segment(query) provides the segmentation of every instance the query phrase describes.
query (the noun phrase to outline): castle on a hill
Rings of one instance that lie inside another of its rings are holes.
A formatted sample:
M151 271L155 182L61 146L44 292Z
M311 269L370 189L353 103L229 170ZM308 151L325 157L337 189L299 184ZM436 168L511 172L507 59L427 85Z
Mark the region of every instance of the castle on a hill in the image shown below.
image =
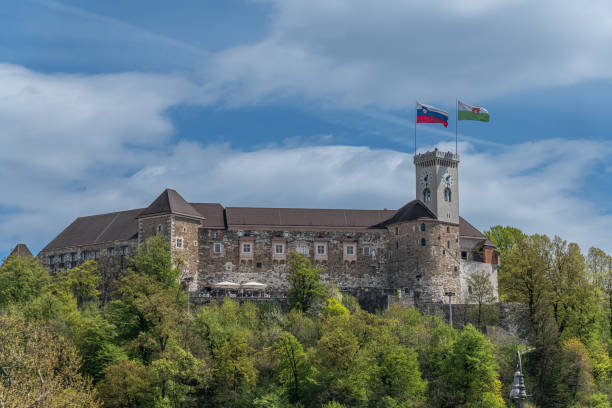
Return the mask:
M97 259L105 273L117 276L127 267L127 257L134 254L138 244L155 235L161 235L171 243L174 260L180 259L181 279L191 291L208 292L222 282L240 284L255 282L267 285L268 291L285 294L288 289L288 252L295 251L304 254L316 265L324 268L323 279L361 298L400 294L416 304L447 302L446 292L455 292L454 303L466 303L469 295L467 278L476 271L486 272L497 289L498 254L493 244L479 231L459 215L458 155L436 150L413 156L416 169L416 198L398 210L306 209L292 208L225 207L217 203L189 203L176 191L167 189L146 208L77 218L39 253L39 257L53 271L74 267L89 259Z

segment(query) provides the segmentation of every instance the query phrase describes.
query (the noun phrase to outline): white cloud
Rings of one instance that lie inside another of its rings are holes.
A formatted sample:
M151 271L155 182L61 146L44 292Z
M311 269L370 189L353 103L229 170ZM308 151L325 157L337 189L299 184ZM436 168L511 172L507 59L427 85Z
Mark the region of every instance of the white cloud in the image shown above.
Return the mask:
M458 95L471 100L479 100L531 88L571 84L590 79L612 79L609 67L612 63L612 10L608 0L573 2L512 0L452 2L438 0L425 3L421 1L387 0L378 2L364 0L271 0L275 7L270 34L263 41L226 50L215 57L212 84L230 105L252 104L270 99L296 96L349 107L377 106L399 108L413 105L415 97L431 100L453 99Z
M103 75L99 76L44 75L11 65L0 65L0 189L0 251L5 254L19 240L38 250L78 216L146 206L166 187L176 188L187 200L217 202L228 205L352 208L397 208L415 197L414 173L411 153L355 146L313 146L307 139L245 152L227 145L207 145L170 139L174 128L164 113L169 107L193 100L193 93L201 91L180 77L142 74ZM461 213L481 229L497 223L514 225L528 232L541 232L579 242L584 247L595 245L610 251L609 232L612 228L612 215L603 213L603 206L578 195L595 166L609 162L612 157L612 145L599 142L555 140L543 140L480 152L463 143L460 182ZM452 149L454 142L437 145L441 149Z

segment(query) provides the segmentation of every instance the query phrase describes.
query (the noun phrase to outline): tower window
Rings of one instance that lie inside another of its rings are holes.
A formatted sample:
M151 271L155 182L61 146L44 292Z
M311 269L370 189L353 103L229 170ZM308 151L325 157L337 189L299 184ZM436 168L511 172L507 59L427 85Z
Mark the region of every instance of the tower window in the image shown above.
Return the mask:
M447 241L447 248L450 248L450 241Z
M461 258L465 260L467 260L467 251L461 251Z
M423 200L426 204L427 203L431 202L431 193L429 189L427 187L423 192Z
M450 232L450 228L448 225L446 228L446 232L449 233Z
M452 193L450 189L451 188L445 188L444 193L444 200L448 202L451 202L452 200Z
M157 227L157 232L160 233L163 231L163 227L162 224L159 224Z
M176 248L183 248L183 239L181 238L177 238L176 241Z
M426 246L426 240L427 239L423 238L421 240L421 246Z
M421 231L426 231L426 227L425 223L422 223L421 226Z
M215 254L219 254L222 253L222 244L220 243L214 243L213 250L213 251Z

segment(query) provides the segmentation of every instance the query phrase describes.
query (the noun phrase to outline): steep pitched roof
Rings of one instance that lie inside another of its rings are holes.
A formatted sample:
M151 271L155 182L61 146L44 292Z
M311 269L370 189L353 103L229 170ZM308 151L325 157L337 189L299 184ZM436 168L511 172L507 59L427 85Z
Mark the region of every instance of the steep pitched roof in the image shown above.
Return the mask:
M154 215L174 214L203 219L203 216L198 212L188 203L184 199L181 195L174 190L170 189L166 189L155 199L151 205L142 211L139 215L139 217Z
M236 226L312 227L363 228L374 227L393 215L396 210L360 210L338 209L310 209L288 208L266 208L244 207L226 207L227 226Z
M43 251L60 248L97 244L106 242L130 240L136 238L138 233L138 223L137 218L142 209L131 210L77 218L76 220L65 229L43 249Z
M484 241L484 245L491 246L495 246L495 244L493 243L481 232L466 220L462 217L460 217L460 237L464 238L468 238L479 239Z
M405 205L395 212L393 216L382 223L381 222L381 226L385 226L399 222L410 221L421 218L437 219L436 215L432 211L428 209L424 203L419 200L413 200Z
M33 256L27 245L23 244L17 244L10 254L9 256L15 255L20 256Z
M218 203L190 203L191 207L192 207L205 219L203 226L211 228L225 228L225 224L224 209L222 205Z

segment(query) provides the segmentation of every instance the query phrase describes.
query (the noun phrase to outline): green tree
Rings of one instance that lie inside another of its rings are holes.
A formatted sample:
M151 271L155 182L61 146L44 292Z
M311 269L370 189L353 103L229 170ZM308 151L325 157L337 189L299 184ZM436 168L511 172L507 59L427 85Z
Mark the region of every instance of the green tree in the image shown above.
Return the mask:
M178 280L180 273L178 269L174 267L169 242L161 236L155 236L138 245L137 255L130 259L130 267L138 273L152 277L166 288L174 287L178 285Z
M39 295L44 287L48 284L50 278L48 273L40 264L38 260L30 256L25 257L16 255L13 255L8 257L0 267L0 307L16 302L24 302L32 299Z
M303 400L310 382L311 368L307 356L298 340L294 336L287 332L283 332L274 346L274 353L279 362L277 369L277 373L280 381L286 388L288 398L289 402L294 403Z
M70 341L59 335L51 328L33 320L28 322L21 315L0 315L0 407L32 407L36 406L53 408L74 407L100 407L95 390L88 379L83 377L79 371L81 364L81 359L76 348Z
M470 300L477 303L478 307L477 320L477 327L482 328L482 314L483 305L489 304L495 301L495 290L488 274L484 272L476 272L470 275L467 281Z
M313 267L310 261L304 255L292 252L289 257L289 268L290 272L289 279L291 286L288 295L291 308L299 309L304 312L308 311L315 301L324 299L327 291L325 286L321 281L320 275L322 271L320 268Z
M96 299L99 294L98 287L100 279L98 272L98 267L96 262L92 260L88 260L78 267L63 270L56 275L54 279L54 283L57 291L65 291L65 293L70 294L75 298L78 308L82 307L85 302Z
M103 381L98 384L98 389L103 400L105 408L149 408L153 406L155 399L154 387L151 374L145 366L138 362L127 360L122 360L106 368L106 374Z
M384 387L385 394L404 406L414 406L416 403L424 401L427 387L427 382L422 379L416 352L412 349L408 349L399 345L386 346L380 358L380 377Z
M488 402L488 408L505 407L501 394L501 384L497 377L497 368L491 345L473 326L467 325L461 332L452 346L446 363L444 376L449 396L444 406L453 407L484 407L484 401Z

